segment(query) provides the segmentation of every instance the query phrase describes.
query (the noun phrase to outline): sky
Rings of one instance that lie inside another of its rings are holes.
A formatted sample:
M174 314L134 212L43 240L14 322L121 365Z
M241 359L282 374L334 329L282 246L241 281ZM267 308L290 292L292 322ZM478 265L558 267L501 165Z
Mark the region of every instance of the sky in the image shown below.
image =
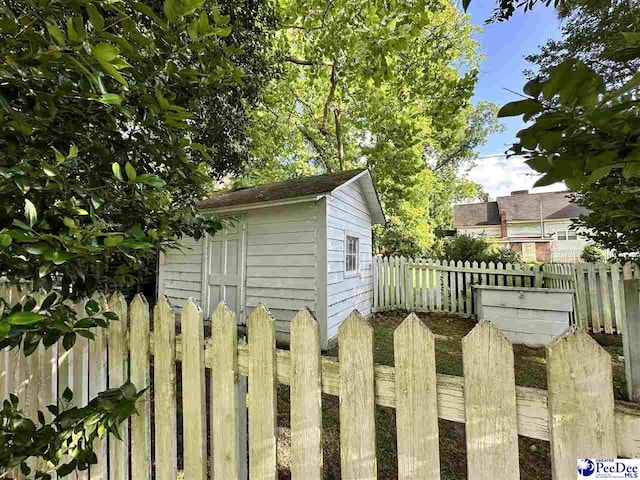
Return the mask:
M532 67L523 57L528 54L537 52L540 46L550 38L560 38L560 28L554 10L538 2L532 11L525 13L519 11L508 21L485 25L484 21L491 16L495 2L482 0L471 1L469 11L472 23L481 26L483 31L475 36L480 43L480 50L487 58L481 66L473 102L490 101L500 106L511 101L522 99L518 95L509 91L521 92L526 81L522 70ZM520 158L505 158L504 153L516 139L516 133L526 126L520 117L501 120L505 127L504 132L494 134L489 137L486 145L479 148L480 157L477 161L477 166L468 173L469 178L481 184L486 192L492 197L507 195L513 190L532 189L533 185L538 177ZM566 188L562 183L547 187L535 189L536 192L562 190Z

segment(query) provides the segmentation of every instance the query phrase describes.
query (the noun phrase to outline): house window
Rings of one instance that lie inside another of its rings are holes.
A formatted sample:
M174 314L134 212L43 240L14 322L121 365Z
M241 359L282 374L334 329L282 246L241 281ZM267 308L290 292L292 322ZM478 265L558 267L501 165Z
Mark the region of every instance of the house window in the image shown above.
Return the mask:
M351 235L347 235L346 238L345 263L345 268L346 272L358 272L359 268L359 238Z
M567 240L567 232L565 231L558 231L557 234L557 239L560 240Z
M578 236L577 237L577 232L572 230L569 230L567 234L567 239L570 240L577 240Z

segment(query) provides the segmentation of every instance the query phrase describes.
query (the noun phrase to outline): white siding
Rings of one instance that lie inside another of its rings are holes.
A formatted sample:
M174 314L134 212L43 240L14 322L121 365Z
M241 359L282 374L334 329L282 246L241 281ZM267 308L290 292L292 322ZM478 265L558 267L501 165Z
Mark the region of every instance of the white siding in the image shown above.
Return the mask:
M336 337L338 326L355 307L365 316L371 313L373 289L372 254L372 222L370 213L358 183L355 182L341 188L327 197L327 250L328 284L327 292L328 298L327 313L328 339ZM345 236L348 231L358 234L360 241L360 253L359 257L360 273L355 276L345 276Z
M277 321L275 326L279 332L289 332L289 323L300 309L307 307L316 315L316 218L314 201L281 206L248 210L246 214L247 230L247 255L245 279L246 289L245 305L248 316L259 303L266 305Z
M200 302L202 291L202 263L203 239L197 241L192 238L186 237L181 241L186 247L182 250L170 250L164 255L160 265L158 293L168 297L173 306L181 307L186 300L191 296Z
M494 237L499 238L501 235L501 227L489 225L490 226L481 226L471 227L473 226L465 227L460 227L456 229L459 236L465 234L475 236L481 236Z

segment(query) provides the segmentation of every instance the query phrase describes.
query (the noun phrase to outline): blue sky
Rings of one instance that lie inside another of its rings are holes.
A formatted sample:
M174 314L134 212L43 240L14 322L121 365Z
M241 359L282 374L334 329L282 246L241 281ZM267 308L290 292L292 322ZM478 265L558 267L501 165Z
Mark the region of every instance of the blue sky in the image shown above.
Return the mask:
M509 21L485 25L484 21L491 16L495 2L486 0L472 0L469 11L473 23L482 27L482 32L477 35L481 52L487 57L481 68L473 102L486 101L494 102L500 106L520 98L507 90L521 92L526 80L522 72L531 66L523 57L528 54L537 52L540 46L550 38L560 38L559 23L553 9L546 7L539 2L532 11L525 13L518 11ZM520 118L501 119L506 128L504 132L491 135L488 139L487 144L479 148L481 158L469 173L470 178L480 183L491 196L505 195L516 189L531 189L536 179L532 172L521 160L516 158L506 159L503 154L514 141L516 133L525 126ZM565 188L560 183L545 190L557 190Z

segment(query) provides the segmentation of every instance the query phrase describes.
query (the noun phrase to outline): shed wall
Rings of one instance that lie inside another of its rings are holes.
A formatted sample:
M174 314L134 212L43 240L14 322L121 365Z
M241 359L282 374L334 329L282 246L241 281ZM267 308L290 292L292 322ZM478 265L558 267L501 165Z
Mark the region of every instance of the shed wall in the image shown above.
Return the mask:
M279 332L289 332L289 323L300 309L308 307L316 316L317 312L316 297L316 202L305 202L275 207L248 210L246 214L247 234L247 257L245 278L246 292L245 303L247 316L260 303L265 304L277 321L276 327Z
M339 325L355 307L364 316L370 315L373 291L372 248L372 221L369 209L357 181L342 187L332 194L326 197L327 205L327 251L328 281L327 294L328 298L327 311L328 339L337 335ZM345 237L348 232L356 233L360 237L359 274L350 277L345 271Z
M193 297L200 303L202 292L202 256L204 239L197 241L190 237L184 237L181 242L185 245L185 250L169 250L166 254L161 255L158 279L158 294L167 296L172 304L177 307L181 307L188 298Z

